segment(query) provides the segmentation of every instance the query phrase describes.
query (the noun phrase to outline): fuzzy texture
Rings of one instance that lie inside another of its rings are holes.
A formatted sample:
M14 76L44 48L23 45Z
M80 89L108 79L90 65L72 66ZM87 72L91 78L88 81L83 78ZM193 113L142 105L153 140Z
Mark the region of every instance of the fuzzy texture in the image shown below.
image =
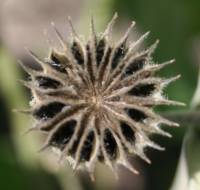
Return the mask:
M173 60L160 64L156 64L152 59L152 55L158 43L158 40L150 47L143 51L138 51L138 47L148 35L148 32L142 36L135 42L127 43L128 36L135 23L133 21L129 28L118 42L113 44L110 39L113 25L117 17L116 13L108 24L105 32L97 36L94 27L93 19L91 19L91 29L90 36L87 42L83 42L76 33L69 18L69 22L72 33L72 42L65 42L53 24L56 33L63 47L63 52L52 50L49 57L44 60L39 59L35 54L29 51L30 55L34 58L41 67L41 70L35 70L21 63L22 67L30 76L31 80L22 82L26 87L30 88L32 93L31 108L28 112L36 119L36 124L29 130L39 130L47 133L47 138L42 150L48 147L53 147L59 151L62 159L68 159L75 170L82 168L88 171L93 179L93 174L97 160L107 165L116 173L117 164L121 164L134 173L138 173L136 169L128 162L128 155L136 155L150 163L150 161L145 154L145 147L151 147L160 150L165 149L150 140L150 135L154 134L158 134L170 137L172 136L161 129L160 125L177 126L179 125L162 117L153 111L153 108L158 105L182 105L182 103L170 100L163 96L163 89L170 83L178 78L178 76L166 79L155 76L155 72L172 63Z

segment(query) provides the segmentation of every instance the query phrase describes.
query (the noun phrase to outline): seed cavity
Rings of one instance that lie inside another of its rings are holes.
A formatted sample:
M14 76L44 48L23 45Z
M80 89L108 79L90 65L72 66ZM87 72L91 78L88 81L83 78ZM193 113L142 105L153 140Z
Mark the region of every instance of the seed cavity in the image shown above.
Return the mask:
M77 64L82 65L84 64L84 55L83 55L79 45L75 40L72 44L71 49L71 51L73 55L77 62Z
M131 75L136 72L140 70L144 67L146 61L146 57L141 57L131 62L127 68L126 67L125 74L127 75Z
M77 124L76 120L70 120L60 126L55 132L52 136L51 141L50 139L50 144L55 147L57 147L62 150L64 149L67 144L70 140L75 130L76 124Z
M139 84L135 86L127 93L130 95L144 97L150 96L155 90L156 89L155 84Z
M126 112L129 116L130 117L135 121L138 122L140 122L147 118L147 115L143 112L139 110L135 109L128 109L126 108L125 110Z
M120 47L116 48L115 53L114 51L114 56L112 60L112 69L116 68L116 67L121 59L124 57L127 51L126 45L124 42Z
M113 160L117 158L118 148L117 144L114 137L113 136L109 129L105 129L104 132L104 146L106 151L109 156L110 159Z
M104 54L105 48L105 46L106 44L104 39L101 39L98 43L96 49L96 57L97 65L98 67L101 62Z
M62 62L62 58L54 52L52 52L50 56L50 60L45 61L52 67L56 70L63 73L66 73L66 70L65 69L67 65L67 62L65 63Z
M52 102L48 104L42 105L37 109L35 110L33 114L35 118L43 120L48 120L46 119L52 118L57 114L62 111L62 110L66 105L62 103L58 102Z
M135 137L135 133L130 126L126 124L126 123L121 121L120 124L121 131L126 140L130 143L135 143L136 138Z
M39 76L34 79L38 82L38 86L45 89L52 88L50 89L55 89L61 86L61 83L54 79L47 77L41 76Z
M95 138L94 138L95 136L93 131L90 131L87 136L85 142L84 140L83 146L81 150L80 159L80 161L89 161L93 150L93 148L95 144Z

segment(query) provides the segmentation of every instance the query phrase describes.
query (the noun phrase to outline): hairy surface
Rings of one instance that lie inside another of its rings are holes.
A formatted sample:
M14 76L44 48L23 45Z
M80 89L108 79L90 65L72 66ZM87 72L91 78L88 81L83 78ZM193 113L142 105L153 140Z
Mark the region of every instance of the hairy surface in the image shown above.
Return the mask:
M44 60L39 59L35 54L29 51L30 55L34 58L41 67L41 70L35 70L21 63L22 67L30 76L31 80L21 82L27 87L31 89L33 98L30 103L31 109L27 111L36 119L36 123L31 129L46 132L47 138L42 150L48 147L53 147L59 150L61 154L61 159L69 159L74 169L78 169L82 168L88 171L93 179L93 174L95 167L97 161L103 162L111 168L114 172L118 165L121 164L133 172L138 173L136 169L130 164L127 157L136 155L150 163L150 161L145 154L145 147L151 147L160 150L164 149L150 140L149 136L153 134L158 134L170 137L172 136L160 128L161 124L172 126L178 126L178 124L170 121L162 117L153 111L153 108L158 105L182 105L182 103L170 100L163 96L163 89L171 82L180 77L178 76L166 79L155 76L155 73L167 65L171 64L173 60L160 64L153 63L152 55L158 43L158 40L150 47L142 51L138 51L138 47L148 35L148 32L136 41L128 44L127 39L134 24L134 21L119 41L115 43L111 43L111 30L118 15L115 14L102 35L96 35L94 28L93 19L91 19L91 34L87 42L83 42L76 33L69 18L69 21L72 32L72 41L66 43L54 26L58 38L63 46L63 52L52 50L49 57Z

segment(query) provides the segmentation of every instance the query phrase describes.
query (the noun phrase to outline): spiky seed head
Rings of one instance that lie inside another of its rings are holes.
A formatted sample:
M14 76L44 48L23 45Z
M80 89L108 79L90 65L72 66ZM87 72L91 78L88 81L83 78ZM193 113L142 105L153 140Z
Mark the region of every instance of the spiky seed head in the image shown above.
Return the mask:
M38 130L47 132L47 137L42 150L48 147L53 147L60 151L60 159L67 158L72 164L74 169L78 169L82 168L88 171L92 176L97 161L107 164L114 172L119 163L131 171L137 174L137 170L131 165L127 159L128 155L136 155L150 163L144 151L146 147L150 147L160 150L164 149L150 140L149 136L156 133L162 135L170 137L171 135L161 129L160 125L165 124L169 126L178 126L178 124L170 121L162 117L153 111L154 106L159 105L182 105L182 103L166 99L163 95L163 89L171 82L177 79L179 76L166 79L155 76L155 72L172 63L173 60L160 64L155 64L152 58L152 54L157 46L158 41L148 48L142 51L138 52L136 46L140 45L150 32L144 34L140 39L128 45L127 40L134 23L133 21L128 29L119 41L114 44L110 42L112 28L118 16L115 14L102 35L97 35L95 31L93 19L91 19L91 26L90 37L86 43L83 43L75 31L70 18L69 21L72 33L72 42L65 42L55 26L55 24L52 24L63 47L63 51L51 50L50 55L47 59L43 60L39 58L32 52L28 50L30 54L37 62L41 66L42 70L34 70L21 63L22 67L30 76L31 80L22 82L26 87L30 88L33 97L30 104L31 107L29 111L36 120L36 124L29 130Z

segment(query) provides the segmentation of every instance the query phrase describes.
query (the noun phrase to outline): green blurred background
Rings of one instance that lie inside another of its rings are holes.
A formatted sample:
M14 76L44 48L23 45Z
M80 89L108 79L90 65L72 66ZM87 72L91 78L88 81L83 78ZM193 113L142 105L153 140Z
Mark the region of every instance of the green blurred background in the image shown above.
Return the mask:
M99 166L96 173L96 182L92 183L84 173L76 174L72 171L68 165L57 167L54 156L49 153L37 154L42 136L35 134L30 134L24 137L22 134L31 124L31 118L11 112L13 108L23 108L28 106L28 102L29 92L20 86L17 80L26 76L16 63L16 59L21 59L31 65L32 62L25 53L23 47L28 46L37 52L41 57L47 55L49 46L46 42L43 35L43 29L47 30L50 37L49 43L57 46L55 38L49 26L51 21L55 21L60 31L66 38L68 35L68 29L65 21L68 15L72 17L77 29L80 33L87 34L89 30L89 19L91 14L94 15L98 32L103 31L105 25L116 11L119 15L119 20L114 31L121 31L127 27L131 20L136 20L135 36L141 35L145 32L150 30L151 34L149 38L146 42L147 47L157 39L160 39L160 44L154 55L155 61L162 62L174 58L176 59L176 64L164 69L160 74L167 77L181 74L182 78L166 89L167 96L172 99L182 101L189 105L195 90L198 76L198 69L200 61L200 0L93 0L33 0L1 0L0 5L0 122L0 189L5 190L30 190L34 189L43 190L59 190L63 189L76 190L102 189L133 190L166 190L170 188L175 174L185 131L188 126L183 126L177 129L166 129L173 134L173 139L154 137L155 141L166 147L166 152L159 152L152 150L147 150L148 155L152 161L151 166L138 159L133 159L133 164L135 164L140 171L140 175L136 176L121 168L119 170L121 178L117 181L113 178L112 173L102 166ZM189 106L183 108L165 107L158 108L158 112L167 111L188 110Z

